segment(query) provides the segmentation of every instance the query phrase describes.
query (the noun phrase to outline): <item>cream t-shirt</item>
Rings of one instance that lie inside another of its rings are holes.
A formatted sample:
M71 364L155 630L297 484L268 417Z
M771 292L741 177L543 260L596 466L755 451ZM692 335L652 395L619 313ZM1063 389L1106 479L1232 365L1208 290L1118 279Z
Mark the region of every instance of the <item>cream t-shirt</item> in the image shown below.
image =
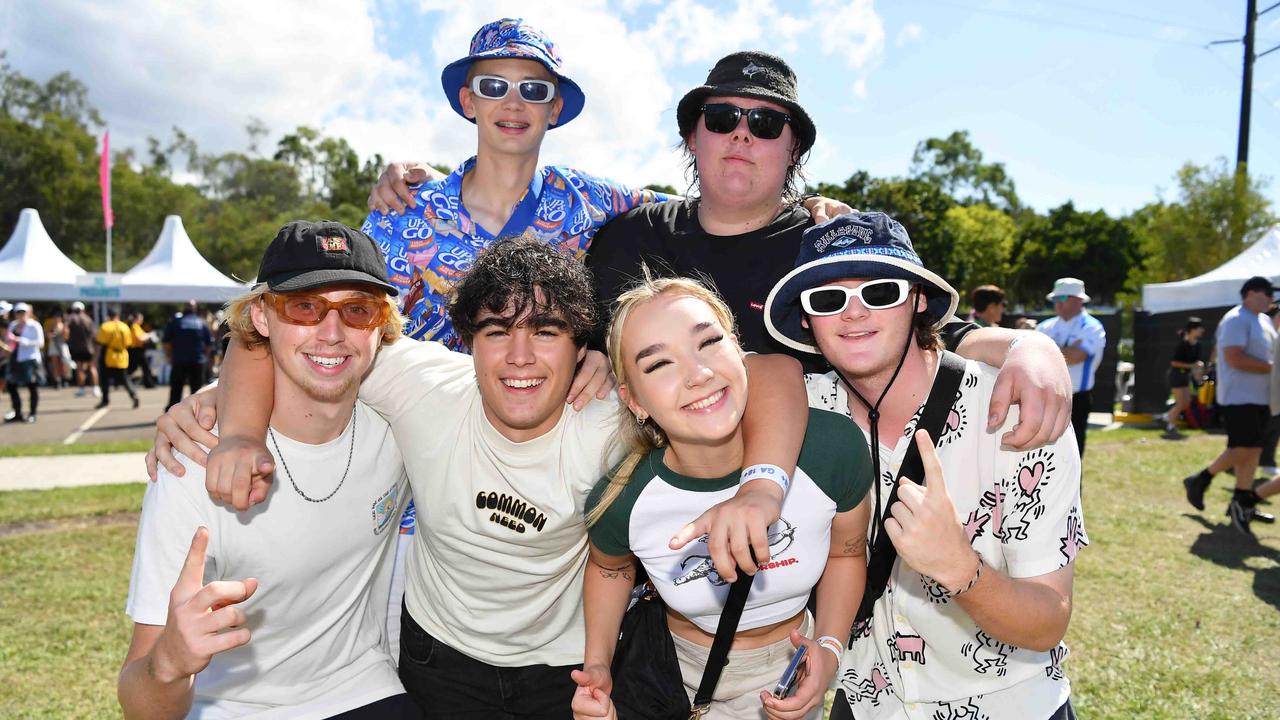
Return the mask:
M471 356L449 351L438 343L402 338L380 352L359 396L388 420L403 453L415 500L418 528L406 582L406 605L411 616L426 632L457 651L494 666L568 665L582 662L585 638L581 604L587 540L583 514L586 498L594 483L620 456L610 448L619 406L615 397L589 402L580 413L566 405L556 426L543 436L518 444L499 434L484 413Z

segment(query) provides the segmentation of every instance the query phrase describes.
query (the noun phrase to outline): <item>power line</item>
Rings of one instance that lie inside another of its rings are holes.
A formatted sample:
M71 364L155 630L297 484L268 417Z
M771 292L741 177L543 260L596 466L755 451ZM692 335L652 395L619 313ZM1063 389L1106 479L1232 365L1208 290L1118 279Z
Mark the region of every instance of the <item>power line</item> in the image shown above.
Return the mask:
M991 15L1042 25L1053 26L1099 34L1164 44L1203 47L1203 43L1189 40L1155 37L1148 34L1130 33L1083 23L1077 23L1009 10L998 9L987 7L978 7L950 0L927 0L925 1L982 14ZM1195 31L1209 35L1217 35L1226 34L1200 28L1194 28ZM1151 18L1139 18L1150 22ZM1111 12L1123 16L1127 14ZM1170 24L1172 26L1193 29Z

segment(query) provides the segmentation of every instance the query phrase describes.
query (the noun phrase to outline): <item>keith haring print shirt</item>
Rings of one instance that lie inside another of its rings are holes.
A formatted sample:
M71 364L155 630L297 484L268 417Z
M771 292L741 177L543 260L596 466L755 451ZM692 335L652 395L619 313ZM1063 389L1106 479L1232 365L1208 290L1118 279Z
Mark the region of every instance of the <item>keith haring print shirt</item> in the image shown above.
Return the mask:
M372 212L360 228L377 242L386 259L389 281L399 289L401 308L408 319L404 332L412 338L441 341L452 350L466 351L446 313L447 294L454 283L469 270L477 255L499 238L520 237L535 239L582 259L598 229L613 218L645 202L671 200L671 196L649 190L637 190L569 168L554 166L541 166L504 227L495 234L473 222L461 199L462 177L476 165L474 156L443 180L412 186L418 206L396 216Z
M1063 643L1045 653L1004 644L982 631L958 604L948 599L937 583L898 560L870 623L854 629L852 648L846 653L837 676L837 703L846 702L856 718L931 720L1009 720L1051 716L1070 696L1070 685L1061 664L1068 651ZM971 543L986 564L985 572L997 571L1016 579L1052 573L1072 562L1087 542L1080 502L1080 462L1071 429L1054 443L1026 452L1000 450L1000 437L1018 421L1013 408L1003 429L988 434L985 428L996 369L968 360L960 389L936 443L948 490ZM881 430L880 513L915 430L919 410L900 436ZM833 373L806 376L811 406L848 413L849 394Z

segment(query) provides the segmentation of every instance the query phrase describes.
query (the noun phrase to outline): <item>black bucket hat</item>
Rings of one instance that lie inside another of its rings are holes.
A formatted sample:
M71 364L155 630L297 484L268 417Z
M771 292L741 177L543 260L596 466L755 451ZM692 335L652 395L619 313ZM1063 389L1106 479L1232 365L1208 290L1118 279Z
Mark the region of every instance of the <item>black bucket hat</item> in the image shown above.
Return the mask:
M849 278L892 278L908 280L921 286L935 328L951 319L958 304L958 294L945 280L925 267L912 245L906 230L900 223L882 212L856 212L840 216L805 231L795 268L777 283L768 296L764 310L765 325L770 335L787 347L819 355L821 351L813 344L811 334L801 325L804 314L799 295L805 290Z
M744 97L769 101L785 107L791 116L791 126L798 143L799 156L812 147L816 137L816 129L808 114L797 101L797 79L793 70L779 57L759 51L743 51L731 54L719 60L709 73L705 84L690 90L680 101L677 108L677 120L680 136L686 139L701 115L706 98L711 96Z

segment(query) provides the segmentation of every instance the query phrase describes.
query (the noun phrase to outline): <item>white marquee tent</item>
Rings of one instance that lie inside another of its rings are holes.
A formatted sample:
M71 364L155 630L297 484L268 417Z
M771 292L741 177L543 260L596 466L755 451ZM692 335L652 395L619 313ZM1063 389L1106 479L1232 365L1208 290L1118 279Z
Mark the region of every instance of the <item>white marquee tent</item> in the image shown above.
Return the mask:
M1262 275L1269 278L1273 284L1280 284L1280 227L1272 229L1238 255L1217 268L1199 276L1176 282L1148 284L1143 287L1142 308L1153 314L1180 311L1234 306L1240 302L1240 286L1250 277Z
M21 210L18 222L8 241L0 251L0 298L15 301L21 300L34 301L65 300L79 296L75 279L86 272L60 251L45 229L36 210L28 208Z
M191 300L202 302L225 302L243 291L246 286L224 275L199 254L188 235L179 216L171 215L166 217L162 231L154 246L145 258L120 278L120 300L127 302L180 302Z

